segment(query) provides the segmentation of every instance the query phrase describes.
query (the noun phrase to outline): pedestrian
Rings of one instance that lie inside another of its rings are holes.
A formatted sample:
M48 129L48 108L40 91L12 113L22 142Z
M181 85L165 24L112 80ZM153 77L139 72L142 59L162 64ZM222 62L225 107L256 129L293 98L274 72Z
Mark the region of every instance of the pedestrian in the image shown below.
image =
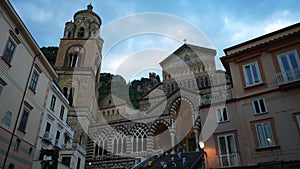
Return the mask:
M188 169L188 161L186 157L184 155L182 159L183 164L183 168L186 169Z
M175 161L171 164L173 164L173 169L177 169L177 165Z
M179 159L181 159L181 152L180 150L177 154Z
M148 165L148 169L151 169L152 165L152 161L150 159L147 164Z
M161 161L160 163L161 169L163 169L164 165L164 161Z

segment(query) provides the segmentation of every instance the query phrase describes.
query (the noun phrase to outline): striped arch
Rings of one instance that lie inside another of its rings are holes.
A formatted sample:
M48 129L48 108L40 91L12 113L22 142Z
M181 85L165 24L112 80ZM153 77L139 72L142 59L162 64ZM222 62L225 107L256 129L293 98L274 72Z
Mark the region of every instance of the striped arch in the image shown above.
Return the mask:
M130 135L130 134L127 128L123 125L119 125L115 127L115 129L116 131L124 133L126 135Z
M167 128L171 127L171 124L165 120L163 119L159 119L155 121L151 126L149 130L149 134L150 136L154 136L155 132L158 128L159 124L163 124L167 127L169 127Z
M179 97L175 99L175 102L174 100L170 108L170 112L173 114L176 110L176 109L181 103L181 101L186 101L190 106L192 111L195 111L196 110L192 102L193 101L191 101L188 99L184 97Z

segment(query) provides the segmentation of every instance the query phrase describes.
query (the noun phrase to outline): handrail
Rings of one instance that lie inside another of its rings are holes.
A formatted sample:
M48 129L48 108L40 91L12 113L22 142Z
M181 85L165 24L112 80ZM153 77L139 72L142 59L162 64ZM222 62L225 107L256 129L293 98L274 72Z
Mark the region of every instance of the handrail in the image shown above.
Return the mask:
M198 158L197 158L193 164L190 168L191 169L199 169L199 164L198 166L199 162L202 162L202 159L204 155L204 151L202 151ZM204 164L200 165L203 166L203 165Z

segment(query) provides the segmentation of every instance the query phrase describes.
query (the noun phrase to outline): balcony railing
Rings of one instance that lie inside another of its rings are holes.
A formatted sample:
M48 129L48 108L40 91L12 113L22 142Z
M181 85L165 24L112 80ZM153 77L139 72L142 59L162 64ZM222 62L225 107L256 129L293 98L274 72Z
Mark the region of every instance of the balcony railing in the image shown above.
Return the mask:
M42 139L50 143L52 142L52 137L49 132L45 132Z
M80 152L85 155L86 154L86 150L78 144L76 143L70 144L72 143L67 143L69 144L62 144L62 150L75 150Z
M202 96L201 100L201 104L204 105L208 105L214 103L221 102L232 99L232 91L230 88L229 90L220 92L214 92L216 93L212 95L210 94L211 95L206 95Z
M73 138L74 134L74 130L70 127L68 123L67 122L65 128L67 133Z
M56 139L55 142L55 146L60 149L62 149L63 144L62 143L59 139Z
M277 81L279 85L282 85L298 81L300 80L300 68L296 69L293 69L288 71L277 73Z

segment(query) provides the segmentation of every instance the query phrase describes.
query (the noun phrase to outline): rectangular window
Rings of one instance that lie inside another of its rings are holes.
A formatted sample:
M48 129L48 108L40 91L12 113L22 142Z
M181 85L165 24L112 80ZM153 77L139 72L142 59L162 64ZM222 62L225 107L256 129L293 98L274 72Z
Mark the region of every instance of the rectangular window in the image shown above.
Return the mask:
M217 108L216 111L217 116L217 120L220 124L220 122L225 122L229 121L229 119L227 109L228 108L225 107L221 108Z
M56 98L53 94L52 96L50 105L50 109L52 109L53 110L55 106Z
M63 120L65 108L62 104L60 112L60 119Z
M25 130L27 123L29 115L29 111L25 109L24 109L21 119L19 126L19 128L18 129L22 131L26 131Z
M237 166L239 165L239 160L237 151L235 141L234 136L233 134L230 134L226 135L218 136L218 140L220 159L222 167Z
M45 130L45 133L50 133L51 128L51 124L48 122L47 122Z
M29 87L31 90L35 91L36 89L37 84L39 76L39 74L35 71L34 70L31 78L31 81Z
M70 167L71 157L62 157L62 164L66 165L66 166Z
M244 75L246 84L247 87L255 85L262 83L262 81L259 69L258 64L257 62L252 62L252 63L244 65L243 66Z
M56 135L56 140L59 140L60 138L60 131L57 130Z
M10 63L12 58L12 56L16 47L16 45L10 40L12 39L9 39L6 45L6 47L3 54L3 59L8 63Z
M264 98L260 98L260 99L253 100L252 103L255 114L260 114L267 113L267 109L266 105L265 100Z
M20 139L16 139L15 145L14 146L14 150L17 150L18 152L21 142L21 140Z
M265 121L267 122L256 123L255 125L257 137L258 137L259 147L262 148L275 146L274 138L272 132L271 126L269 121Z

